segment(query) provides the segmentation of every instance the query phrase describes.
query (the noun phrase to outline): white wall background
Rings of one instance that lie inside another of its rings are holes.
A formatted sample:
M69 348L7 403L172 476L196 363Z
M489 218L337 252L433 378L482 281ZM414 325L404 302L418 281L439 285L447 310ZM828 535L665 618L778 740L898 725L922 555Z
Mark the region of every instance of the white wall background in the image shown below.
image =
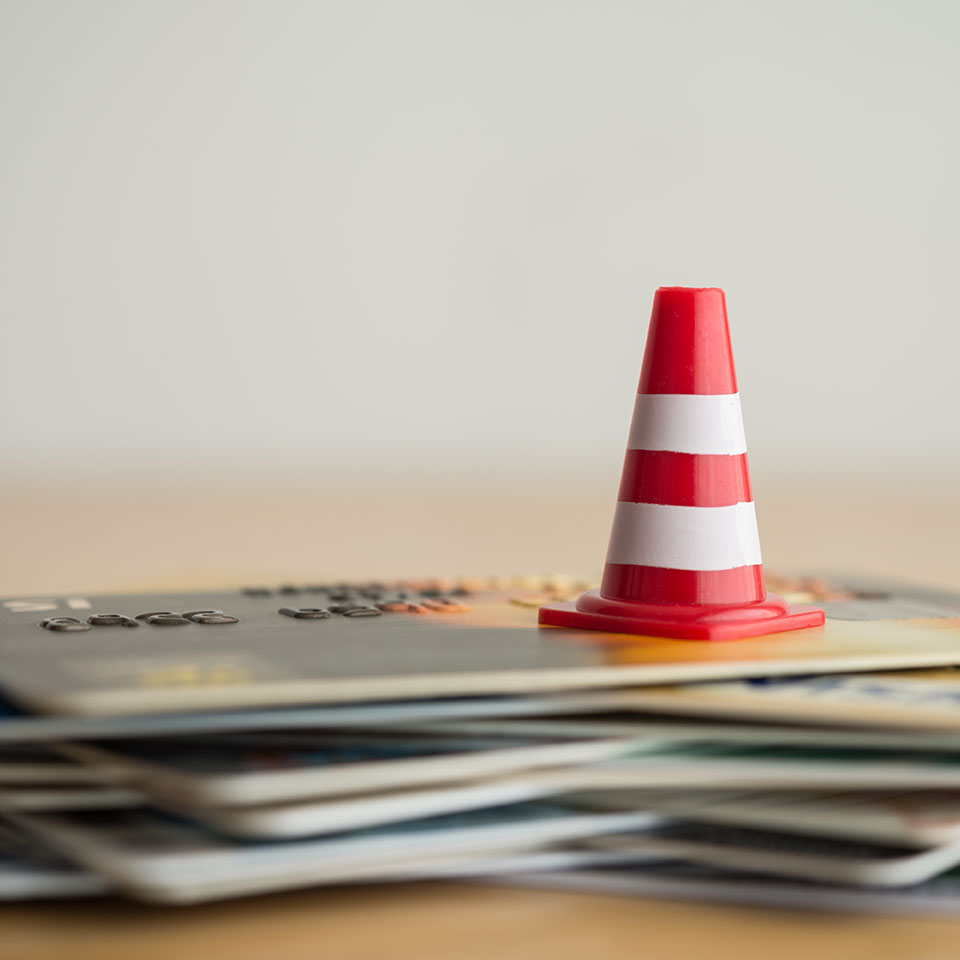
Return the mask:
M947 0L616 2L425 2L3 0L0 4L0 425L7 478L131 476L159 467L188 477L225 469L348 470L370 463L390 475L453 465L508 477L520 469L589 474L600 461L608 487L625 440L652 291L660 284L717 285L726 288L754 471L950 477L958 473L960 138L960 4Z

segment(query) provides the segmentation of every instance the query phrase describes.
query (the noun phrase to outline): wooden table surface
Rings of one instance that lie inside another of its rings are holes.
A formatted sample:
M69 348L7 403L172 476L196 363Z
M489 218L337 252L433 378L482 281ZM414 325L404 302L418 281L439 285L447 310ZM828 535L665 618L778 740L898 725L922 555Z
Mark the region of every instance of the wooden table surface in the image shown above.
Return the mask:
M472 495L412 486L382 501L351 485L282 485L265 481L108 490L92 487L64 491L23 486L0 492L6 547L0 562L0 590L5 596L148 587L208 586L330 577L567 571L573 574L599 570L612 506L601 491L558 492L546 497L492 490ZM0 960L162 960L215 960L416 957L420 960L597 957L744 957L944 960L960 956L960 919L881 918L662 902L625 898L447 883L442 884L309 890L186 908L149 907L111 900L9 905L0 908ZM805 491L758 497L766 561L797 569L856 569L943 585L960 584L960 516L952 489L945 486L922 492Z

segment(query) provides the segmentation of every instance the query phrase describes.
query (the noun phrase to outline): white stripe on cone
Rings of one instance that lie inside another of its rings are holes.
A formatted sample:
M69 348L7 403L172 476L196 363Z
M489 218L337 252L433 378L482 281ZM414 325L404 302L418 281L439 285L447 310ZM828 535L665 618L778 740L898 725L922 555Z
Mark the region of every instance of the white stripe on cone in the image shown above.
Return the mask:
M639 565L684 570L708 571L729 569L762 563L754 505L751 501L718 507L698 507L625 502L618 502L607 556L607 563Z
M718 395L674 394L637 394L628 445L628 449L657 450L696 454L717 454L738 455L746 452L746 448L739 393Z

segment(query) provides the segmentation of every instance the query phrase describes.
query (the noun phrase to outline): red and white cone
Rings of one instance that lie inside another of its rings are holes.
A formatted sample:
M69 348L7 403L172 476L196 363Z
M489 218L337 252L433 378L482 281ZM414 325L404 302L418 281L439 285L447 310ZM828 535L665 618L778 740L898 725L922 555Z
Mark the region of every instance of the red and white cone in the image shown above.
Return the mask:
M824 611L812 606L792 606L765 590L757 525L749 480L745 442L723 291L719 289L661 288L656 292L601 589L587 592L574 603L555 603L540 607L540 624L676 638L713 640L773 633L824 624Z

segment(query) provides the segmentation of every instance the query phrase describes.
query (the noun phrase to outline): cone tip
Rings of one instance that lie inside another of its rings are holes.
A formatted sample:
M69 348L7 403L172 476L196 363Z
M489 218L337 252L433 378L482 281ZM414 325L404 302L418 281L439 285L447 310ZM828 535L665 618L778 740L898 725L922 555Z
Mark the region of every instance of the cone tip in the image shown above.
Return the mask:
M664 286L657 289L654 298L654 309L680 310L684 312L695 311L701 316L712 315L726 315L725 295L723 289L716 287L694 287Z
M671 292L698 293L705 293L714 292L723 295L724 293L723 289L718 287L707 287L701 288L695 287L673 286L662 286L657 288L657 293Z
M721 288L659 287L655 294L638 391L642 393L693 394L733 394L737 388L728 328L725 295Z

